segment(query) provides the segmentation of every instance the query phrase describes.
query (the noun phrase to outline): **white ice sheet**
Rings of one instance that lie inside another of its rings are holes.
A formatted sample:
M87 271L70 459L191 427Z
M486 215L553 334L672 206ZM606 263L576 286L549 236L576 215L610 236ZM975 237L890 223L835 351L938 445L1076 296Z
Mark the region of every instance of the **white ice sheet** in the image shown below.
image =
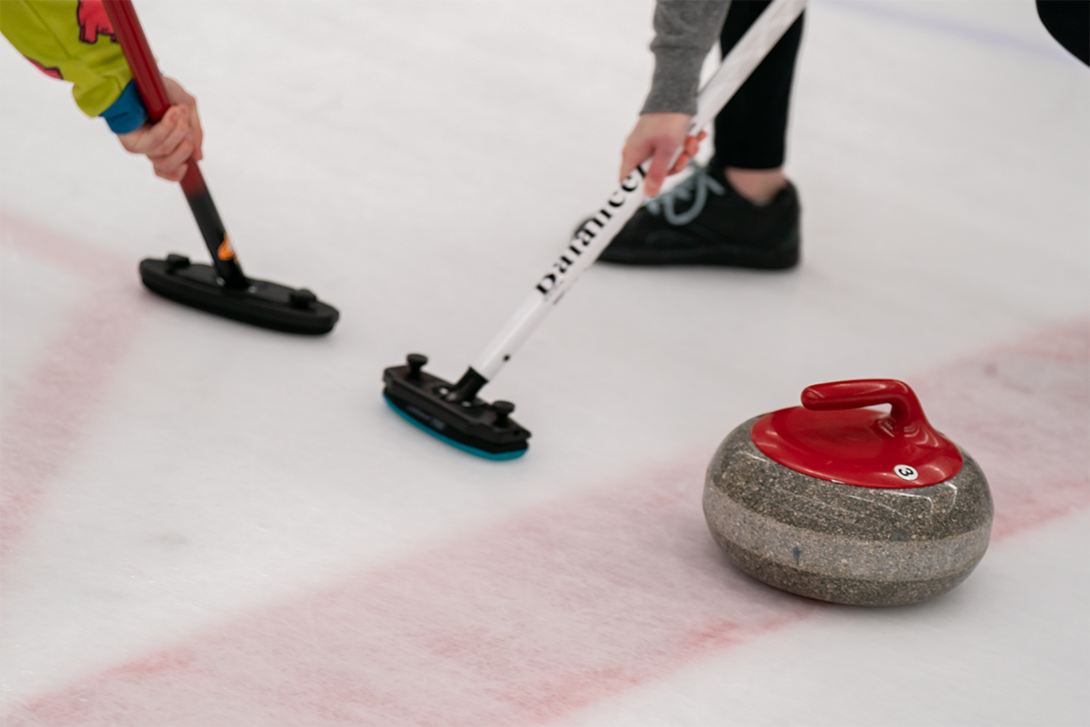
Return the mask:
M788 171L803 195L804 264L787 275L724 270L592 269L485 394L517 402L517 418L534 432L530 454L507 465L476 460L418 433L382 405L380 372L414 349L430 355L436 373L457 377L546 267L583 213L612 189L620 150L650 78L651 2L140 2L137 6L160 64L198 96L206 133L204 172L248 273L311 288L340 308L343 320L327 339L301 340L224 321L159 300L139 287L137 260L175 250L199 257L202 247L180 192L121 151L101 122L82 119L63 85L40 76L7 45L0 49L0 402L5 508L0 560L5 724L731 724L1083 724L1090 723L1088 337L1090 306L1090 75L1042 29L1031 2L815 2L808 11L792 111ZM745 581L716 556L699 511L700 470L721 438L752 414L794 404L806 384L862 376L900 377L917 386L935 424L979 456L997 491L997 539L976 573L953 593L918 607L880 611L818 607Z

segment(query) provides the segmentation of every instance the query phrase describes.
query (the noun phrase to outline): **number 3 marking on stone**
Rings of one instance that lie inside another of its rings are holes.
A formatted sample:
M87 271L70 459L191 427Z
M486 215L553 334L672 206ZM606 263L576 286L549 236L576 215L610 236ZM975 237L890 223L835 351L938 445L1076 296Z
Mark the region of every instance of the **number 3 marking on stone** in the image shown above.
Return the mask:
M907 481L913 481L917 479L918 473L912 466L900 464L902 465L896 465L893 470L896 475Z

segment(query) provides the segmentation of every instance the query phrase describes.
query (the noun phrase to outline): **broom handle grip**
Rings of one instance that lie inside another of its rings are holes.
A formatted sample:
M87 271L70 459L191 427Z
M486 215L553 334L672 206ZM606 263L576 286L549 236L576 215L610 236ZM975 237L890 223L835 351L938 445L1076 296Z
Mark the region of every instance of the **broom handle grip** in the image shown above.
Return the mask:
M151 122L155 123L162 119L171 106L169 95L161 74L131 0L103 0L104 7L110 20L117 40L129 65L135 83ZM229 287L244 287L247 283L229 240L227 233L196 161L190 158L187 163L187 170L180 184L188 202L220 276Z
M492 379L582 273L593 263L645 200L646 160L629 176L591 219L577 230L574 238L520 306L473 363L471 369L487 381ZM727 55L717 71L700 92L690 131L693 136L710 123L805 9L806 0L773 0ZM673 160L681 154L680 148Z

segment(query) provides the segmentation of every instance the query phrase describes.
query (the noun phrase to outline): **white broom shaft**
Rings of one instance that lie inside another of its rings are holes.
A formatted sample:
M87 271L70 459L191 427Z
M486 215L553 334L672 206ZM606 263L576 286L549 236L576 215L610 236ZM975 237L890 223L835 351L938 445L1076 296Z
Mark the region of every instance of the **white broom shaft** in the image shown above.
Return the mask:
M588 223L579 230L567 248L517 310L475 360L472 367L487 380L492 380L506 362L533 332L551 308L597 258L644 202L645 163L628 177ZM694 135L709 124L804 10L806 0L774 0L728 54L717 71L700 92L690 134ZM681 153L680 147L675 155L675 160Z
M709 125L735 93L802 13L805 8L806 0L774 0L731 50L713 76L701 90L697 100L698 111L693 118L693 128L698 131Z

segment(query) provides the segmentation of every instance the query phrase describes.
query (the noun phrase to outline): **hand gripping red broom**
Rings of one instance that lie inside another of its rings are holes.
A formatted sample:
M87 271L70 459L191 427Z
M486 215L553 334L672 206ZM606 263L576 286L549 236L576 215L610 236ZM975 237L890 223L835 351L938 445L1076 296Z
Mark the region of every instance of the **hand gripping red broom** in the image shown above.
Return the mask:
M321 301L311 292L245 276L196 161L190 159L181 186L213 261L212 265L191 262L187 256L171 254L164 259L147 258L141 261L139 268L144 285L157 294L183 304L229 318L264 327L292 333L321 334L330 332L340 316L335 308ZM117 39L131 69L135 83L151 122L159 122L171 105L163 80L131 1L127 0L102 0Z

